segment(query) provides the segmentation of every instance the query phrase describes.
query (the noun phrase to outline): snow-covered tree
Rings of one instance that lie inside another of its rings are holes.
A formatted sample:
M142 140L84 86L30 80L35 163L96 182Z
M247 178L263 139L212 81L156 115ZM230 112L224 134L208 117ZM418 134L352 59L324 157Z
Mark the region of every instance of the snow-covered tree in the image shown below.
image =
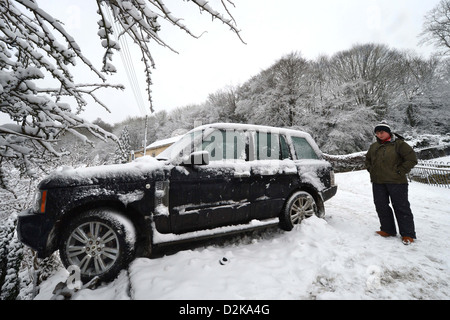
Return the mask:
M15 229L17 221L17 215L13 215L2 225L0 225L0 300L15 300L20 291L20 282L19 272L23 254L23 245L20 243L15 235Z
M228 87L217 91L209 95L206 103L209 114L214 115L218 122L239 122L239 118L235 112L237 105L237 100L236 89L230 86ZM197 119L200 121L202 119Z
M374 44L355 45L350 49L336 53L330 60L331 80L334 84L335 97L333 105L344 110L350 110L361 107L367 107L372 109L376 112L378 121L384 119L389 106L390 96L397 84L397 79L400 55L399 52L384 45Z
M446 54L450 54L450 0L441 0L437 6L427 13L423 27L422 35L422 41L425 43L431 43L435 45L442 53Z
M274 107L275 114L279 117L280 121L286 126L292 126L298 124L301 119L309 110L311 99L310 65L306 60L301 57L299 53L292 53L283 57L274 64L271 68L273 75L273 80L275 85L271 98L267 103Z
M247 118L251 122L259 124L269 124L282 127L297 125L302 124L305 117L305 113L309 112L311 103L311 84L310 63L306 60L298 53L291 53L278 60L270 67L248 81L238 91L238 97L237 106L235 112L243 118Z
M394 119L400 128L412 128L416 130L445 134L450 130L450 68L449 59L440 59L435 56L425 59L413 54L405 54L402 64L398 93L392 101L393 107L388 114L388 118Z
M396 130L443 133L448 132L450 79L450 65L447 60L435 56L426 59L411 52L403 52L384 45L367 43L355 45L349 49L337 52L330 57L322 56L313 61L306 61L296 54L291 54L280 59L272 66L253 77L237 89L236 113L245 121L261 124L280 126L292 126L311 133L323 151L335 154L343 154L366 150L373 138L372 128L375 122L385 119L392 123Z
M129 159L131 151L130 138L127 126L125 126L122 130L119 140L120 143L117 149L116 149L114 157L115 157L115 163L125 163L129 161Z
M169 21L172 25L185 31L191 36L196 37L178 17L173 16L162 0L96 0L99 29L97 33L104 49L102 67L98 70L84 54L73 36L68 33L61 22L40 8L37 0L0 0L0 112L9 116L14 123L0 126L0 164L7 161L12 162L24 172L33 176L35 166L69 153L55 150L55 143L63 133L68 131L85 142L92 142L78 130L83 128L99 139L117 139L114 135L87 121L78 115L92 100L108 110L95 94L98 90L106 88L122 89L123 85L112 85L107 82L107 75L117 70L112 63L113 54L121 48L116 38L129 37L140 48L146 76L148 96L151 102L151 71L155 64L151 53L150 42L173 49L158 35L161 27L158 21L162 19ZM215 10L204 0L193 0L189 2L229 27L239 36L239 32L227 6L233 3L229 0L221 1L224 13ZM99 82L87 83L79 83L72 73L74 67L86 66ZM120 34L113 34L113 23L119 26ZM0 182L4 178L0 174Z

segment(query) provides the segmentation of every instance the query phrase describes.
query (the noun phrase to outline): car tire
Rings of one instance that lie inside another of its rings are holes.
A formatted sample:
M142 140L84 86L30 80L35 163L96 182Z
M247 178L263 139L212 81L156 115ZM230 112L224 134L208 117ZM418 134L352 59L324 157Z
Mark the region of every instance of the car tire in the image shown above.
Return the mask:
M80 280L85 283L96 277L101 281L108 281L114 279L122 269L126 268L134 256L135 246L135 229L131 221L122 215L117 211L110 209L94 209L86 212L76 217L68 223L62 234L60 244L60 256L63 263L66 268L73 266L79 268Z
M309 193L305 191L297 191L288 199L281 213L280 218L280 227L284 230L289 231L293 229L294 225L301 223L303 219L310 217L315 214L317 215L318 211L316 203L313 196Z

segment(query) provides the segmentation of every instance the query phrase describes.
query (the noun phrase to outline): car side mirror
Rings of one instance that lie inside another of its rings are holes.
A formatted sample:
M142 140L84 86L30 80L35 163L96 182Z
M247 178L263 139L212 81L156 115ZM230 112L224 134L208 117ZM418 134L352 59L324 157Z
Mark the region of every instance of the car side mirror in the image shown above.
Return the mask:
M209 163L209 152L207 151L197 151L190 154L189 158L184 161L183 164L188 165L208 165Z

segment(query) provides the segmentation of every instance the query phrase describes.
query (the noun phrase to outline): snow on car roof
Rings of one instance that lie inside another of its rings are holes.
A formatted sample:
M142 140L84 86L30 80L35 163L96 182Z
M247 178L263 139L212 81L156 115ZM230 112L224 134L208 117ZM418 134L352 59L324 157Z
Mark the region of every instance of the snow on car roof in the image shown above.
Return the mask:
M243 130L252 130L266 132L281 133L289 135L293 135L305 137L307 136L310 137L310 135L303 131L286 128L273 127L269 126L261 125L248 124L232 123L214 123L202 125L191 130L190 132L192 132L203 129L210 128L226 129Z

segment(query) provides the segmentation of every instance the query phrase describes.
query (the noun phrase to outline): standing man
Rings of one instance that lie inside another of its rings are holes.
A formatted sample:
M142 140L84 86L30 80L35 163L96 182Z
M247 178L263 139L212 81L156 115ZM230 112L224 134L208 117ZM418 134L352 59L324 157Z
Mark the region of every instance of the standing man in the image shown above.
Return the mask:
M370 174L373 190L373 196L376 209L381 224L380 231L376 232L381 236L388 237L397 235L393 211L389 204L391 201L394 211L402 241L406 245L413 243L416 236L413 216L408 199L408 183L406 175L417 163L417 158L413 149L405 142L401 139L394 139L391 129L386 123L380 123L375 127L374 131L377 141L371 145L366 155L365 165Z

